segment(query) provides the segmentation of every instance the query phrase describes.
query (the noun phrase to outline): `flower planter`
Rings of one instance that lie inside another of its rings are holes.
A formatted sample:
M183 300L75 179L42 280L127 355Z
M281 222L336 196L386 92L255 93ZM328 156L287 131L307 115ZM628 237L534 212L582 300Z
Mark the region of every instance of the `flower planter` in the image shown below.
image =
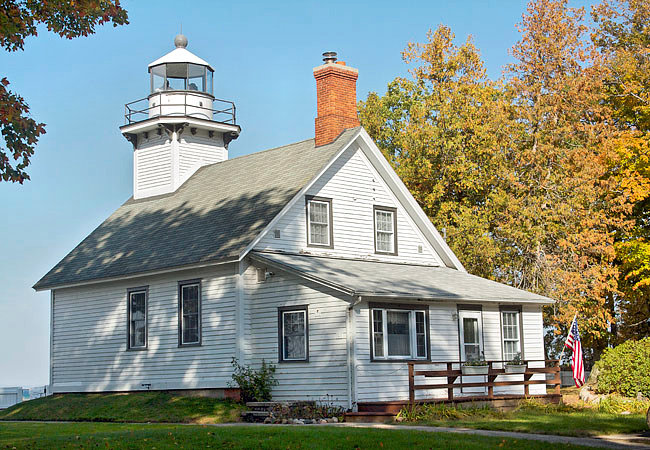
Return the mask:
M526 364L516 365L510 364L506 364L505 367L505 373L516 373L520 374L526 372L527 366Z
M482 366L467 366L463 365L462 367L461 365L461 371L463 375L487 375L489 370L489 366L488 365Z

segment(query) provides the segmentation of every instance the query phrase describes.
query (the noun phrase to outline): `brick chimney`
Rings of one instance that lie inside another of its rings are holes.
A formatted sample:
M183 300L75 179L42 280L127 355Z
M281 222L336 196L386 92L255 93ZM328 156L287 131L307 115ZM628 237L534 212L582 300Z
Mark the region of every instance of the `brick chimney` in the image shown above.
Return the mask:
M332 142L344 129L359 126L359 121L357 117L356 94L356 81L358 77L358 70L347 66L341 61L337 62L336 52L327 52L322 54L324 63L313 70L317 88L317 117L315 121L315 145L320 146Z

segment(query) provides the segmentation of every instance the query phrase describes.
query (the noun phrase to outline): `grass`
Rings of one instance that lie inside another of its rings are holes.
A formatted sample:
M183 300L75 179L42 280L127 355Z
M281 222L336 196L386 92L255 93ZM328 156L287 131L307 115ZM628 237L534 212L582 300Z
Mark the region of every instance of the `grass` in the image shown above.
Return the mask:
M423 405L413 410L404 410L399 414L405 419L407 424L470 428L475 429L509 431L583 437L610 434L626 434L646 431L645 413L637 412L625 415L618 413L600 411L596 409L562 405L542 405L532 401L524 402L516 411L502 413L483 407L454 408L444 405Z
M286 449L307 448L312 449L417 448L462 449L511 448L548 449L549 443L526 440L476 436L464 434L434 433L406 430L355 429L326 426L261 426L257 427L237 426L216 427L191 425L85 423L6 423L0 423L0 448L55 448L59 449L96 447L117 449L130 448L255 448ZM585 447L553 444L555 449L584 449Z
M107 422L165 422L188 423L223 423L239 421L243 406L230 401L203 397L187 397L164 392L141 392L143 393L83 394L61 394L21 403L5 410L0 410L0 420L82 421Z

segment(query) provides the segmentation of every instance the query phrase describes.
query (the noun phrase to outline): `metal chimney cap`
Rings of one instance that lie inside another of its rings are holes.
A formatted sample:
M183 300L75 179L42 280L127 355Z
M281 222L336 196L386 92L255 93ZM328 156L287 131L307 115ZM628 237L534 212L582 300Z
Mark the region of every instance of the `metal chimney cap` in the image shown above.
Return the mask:
M177 34L174 39L174 43L177 48L186 48L188 44L188 40L186 36L182 34Z
M330 52L325 52L322 54L324 63L326 64L335 63L337 60L337 54L336 52L328 51Z

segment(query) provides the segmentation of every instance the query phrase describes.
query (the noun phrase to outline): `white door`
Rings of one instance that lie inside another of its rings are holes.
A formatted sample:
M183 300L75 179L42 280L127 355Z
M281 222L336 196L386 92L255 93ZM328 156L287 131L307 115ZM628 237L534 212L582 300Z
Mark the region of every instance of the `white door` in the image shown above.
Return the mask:
M483 358L482 322L481 311L473 311L459 310L460 340L460 345L461 361L484 359ZM467 383L482 382L486 381L487 376L463 376L462 381ZM462 393L467 393L478 394L487 392L485 387L470 387L462 389Z

